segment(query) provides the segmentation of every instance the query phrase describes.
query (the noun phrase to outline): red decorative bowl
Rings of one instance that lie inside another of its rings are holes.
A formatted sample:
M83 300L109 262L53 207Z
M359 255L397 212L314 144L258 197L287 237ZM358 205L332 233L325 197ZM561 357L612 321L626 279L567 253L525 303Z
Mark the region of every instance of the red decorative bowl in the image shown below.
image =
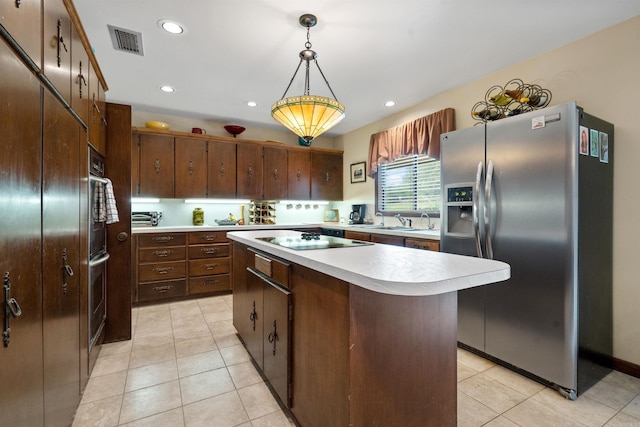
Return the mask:
M236 135L240 134L245 131L245 127L237 125L227 125L223 127L225 128L224 129L235 137Z

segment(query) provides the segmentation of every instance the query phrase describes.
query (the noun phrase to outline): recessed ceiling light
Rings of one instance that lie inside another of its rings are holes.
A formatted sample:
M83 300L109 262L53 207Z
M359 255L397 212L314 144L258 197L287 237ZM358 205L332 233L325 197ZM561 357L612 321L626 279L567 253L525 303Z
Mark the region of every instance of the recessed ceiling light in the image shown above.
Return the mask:
M246 104L247 106L251 107L255 107L259 104L257 102L253 101L247 101Z
M164 30L170 33L175 34L180 34L184 32L185 28L180 24L176 22L170 20L164 19L158 21L158 26Z
M388 100L390 101L387 101L383 104L387 107L391 107L396 105L395 101L394 101Z
M174 92L175 90L175 88L170 86L168 86L164 85L166 86L161 86L160 88L163 92L170 93Z

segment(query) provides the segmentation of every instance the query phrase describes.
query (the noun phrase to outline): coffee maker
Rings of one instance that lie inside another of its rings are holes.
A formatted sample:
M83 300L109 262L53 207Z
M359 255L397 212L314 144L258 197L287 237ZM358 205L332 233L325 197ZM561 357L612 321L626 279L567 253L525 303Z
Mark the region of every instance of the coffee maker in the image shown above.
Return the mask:
M353 224L363 224L364 222L365 217L366 205L364 204L356 204L352 205L352 210L349 215L350 222L348 223Z

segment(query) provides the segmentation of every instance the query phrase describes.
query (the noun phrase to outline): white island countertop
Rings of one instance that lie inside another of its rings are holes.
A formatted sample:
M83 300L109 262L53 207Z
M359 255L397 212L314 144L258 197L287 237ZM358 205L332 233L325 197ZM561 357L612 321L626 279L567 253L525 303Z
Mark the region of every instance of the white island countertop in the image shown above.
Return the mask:
M458 255L380 244L375 244L353 247L305 250L294 250L256 239L259 238L285 236L298 236L302 233L288 230L259 230L255 231L228 231L227 236L231 239L293 263L301 265L372 291L391 295L412 296L421 296L442 294L506 280L510 278L510 266L503 262Z

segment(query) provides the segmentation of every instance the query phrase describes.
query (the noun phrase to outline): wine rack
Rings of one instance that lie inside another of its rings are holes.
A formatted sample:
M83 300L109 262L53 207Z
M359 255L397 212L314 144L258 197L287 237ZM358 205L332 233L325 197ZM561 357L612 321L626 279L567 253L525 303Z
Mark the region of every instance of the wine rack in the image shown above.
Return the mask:
M519 79L512 79L503 86L499 85L495 85L488 89L485 95L485 99L476 103L472 108L471 114L474 119L484 123L501 119L542 108L548 106L551 100L552 95L550 91L535 84L528 84Z
M254 201L252 200L249 205L249 224L253 225L276 224L276 201Z

